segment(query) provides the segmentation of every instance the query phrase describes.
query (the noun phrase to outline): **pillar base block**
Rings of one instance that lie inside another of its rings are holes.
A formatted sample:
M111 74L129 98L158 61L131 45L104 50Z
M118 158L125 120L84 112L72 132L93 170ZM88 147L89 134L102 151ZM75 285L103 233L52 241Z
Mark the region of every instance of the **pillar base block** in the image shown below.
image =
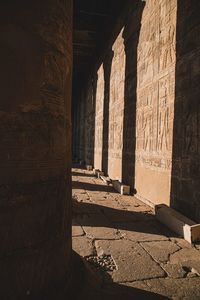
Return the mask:
M200 241L200 224L197 224L193 221L183 215L172 208L168 207L167 205L161 204L155 206L155 215L158 220L165 225L170 229L175 232L182 237L187 241L190 243L194 243Z
M112 182L114 189L120 193L122 195L130 195L130 186L126 185L125 185L117 180L112 180Z

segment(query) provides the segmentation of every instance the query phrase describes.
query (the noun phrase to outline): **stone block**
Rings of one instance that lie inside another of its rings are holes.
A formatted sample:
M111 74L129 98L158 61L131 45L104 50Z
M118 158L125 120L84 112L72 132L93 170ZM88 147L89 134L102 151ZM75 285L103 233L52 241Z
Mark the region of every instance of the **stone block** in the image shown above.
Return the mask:
M122 195L130 195L130 187L131 186L125 185L117 180L113 180L112 183L115 190L117 191Z
M165 205L162 204L160 205L155 206L155 213L156 217L160 222L164 224L173 231L180 235L181 236L187 241L190 243L193 243L200 240L200 224L197 224L193 221L183 215L175 210Z
M188 241L190 243L199 242L200 240L200 224L197 224L190 226L187 224L185 224L184 227L184 239Z

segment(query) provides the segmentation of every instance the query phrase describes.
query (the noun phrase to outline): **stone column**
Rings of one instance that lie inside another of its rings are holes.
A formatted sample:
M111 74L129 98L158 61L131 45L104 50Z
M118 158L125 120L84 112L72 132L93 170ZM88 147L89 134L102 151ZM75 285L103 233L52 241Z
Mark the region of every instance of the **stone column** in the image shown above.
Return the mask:
M0 299L49 299L48 293L52 294L54 289L59 288L66 284L70 273L71 251L71 180L70 176L71 158L71 122L70 117L72 53L72 0L50 0L10 1L1 1L0 8L0 84L1 88L0 113L0 253Z

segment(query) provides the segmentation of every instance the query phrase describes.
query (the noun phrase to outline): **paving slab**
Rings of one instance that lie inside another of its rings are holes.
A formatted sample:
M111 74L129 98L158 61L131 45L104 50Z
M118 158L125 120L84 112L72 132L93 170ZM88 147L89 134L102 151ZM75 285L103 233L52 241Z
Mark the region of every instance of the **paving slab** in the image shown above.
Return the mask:
M151 291L170 297L172 299L183 300L196 300L200 299L200 278L190 278L178 279L176 280L167 278L165 279L155 279L149 280L147 281L147 285L149 285Z
M154 241L152 242L145 242L141 243L142 247L158 262L167 262L169 259L170 255L180 250L180 247L178 246L174 243L170 241Z
M157 226L157 222L148 222L142 221L144 222L126 223L122 223L115 225L118 227L121 234L125 239L130 240L135 242L150 241L157 241L168 240L169 238L163 234L162 233Z
M72 224L72 237L76 237L83 236L85 234L82 228L77 222L73 221Z
M144 251L142 247L136 243L130 241L120 240L118 241L96 241L95 244L97 251L101 251L101 248L104 254L108 255L112 255L117 267L117 270L112 272L111 276L114 282L122 282L138 280L143 280L149 278L165 277L165 273L161 267L154 261L152 259L148 253Z
M73 205L73 249L83 257L88 258L100 256L109 258L114 261L116 268L103 270L95 268L95 274L104 279L101 284L96 287L91 285L85 290L85 294L80 299L94 300L102 299L106 300L159 299L200 299L200 245L193 246L182 239L155 220L152 209L133 196L125 196L117 194L112 187L108 186L99 179L91 177L88 171L76 169L77 177L73 171L73 194L75 198Z
M121 222L130 222L145 221L149 221L153 219L154 217L150 214L149 214L142 212L136 211L138 212L132 211L130 211L122 209L108 209L105 211L105 215L114 223Z
M188 275L188 271L180 264L172 264L168 262L165 264L161 264L162 267L170 278L174 278L175 279L180 278L184 278Z
M81 256L84 257L88 256L96 254L95 253L95 248L93 247L92 240L88 239L86 236L83 236L79 237L74 237L72 241L72 249Z
M84 231L89 238L94 239L109 239L107 240L118 239L122 237L119 234L117 229L113 228L112 224L101 214L92 214L90 215L86 215L82 217L84 218L79 218L79 222L82 226Z

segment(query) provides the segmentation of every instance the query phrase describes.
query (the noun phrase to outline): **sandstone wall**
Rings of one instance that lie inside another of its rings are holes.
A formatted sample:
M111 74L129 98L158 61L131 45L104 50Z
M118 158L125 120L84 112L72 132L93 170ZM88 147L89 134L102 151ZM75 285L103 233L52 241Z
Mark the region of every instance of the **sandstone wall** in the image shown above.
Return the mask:
M123 137L123 130L124 108L124 93L125 71L125 59L124 40L122 36L123 28L112 47L113 52L113 56L111 68L110 81L110 90L109 113L109 119L108 152L108 173L111 178L114 179L122 180L122 159Z
M176 47L176 0L162 0L156 1L150 0L147 1L143 11L137 56L137 93L136 116L136 153L135 176L135 186L138 196L153 203L162 203L170 204L170 189L172 150L173 122L174 112L175 65L176 59L175 47Z
M177 3L177 28L176 67L175 82L176 86L175 91L175 104L174 125L173 148L173 160L171 186L171 205L198 222L200 222L200 102L199 98L200 92L200 9L200 2L196 0L191 1L187 0L179 0Z
M118 179L130 185L139 198L155 204L162 203L173 206L195 220L200 221L199 186L200 171L199 164L200 159L199 144L199 83L200 69L199 62L200 2L196 0L149 0L145 2L139 1L129 2L128 8L119 19L110 41L108 41L108 51L101 57L104 68L104 77L100 76L101 97L97 97L96 108L101 98L100 122L96 121L95 132L99 132L98 147L91 149L98 160L98 167L114 179ZM110 56L111 48L114 53ZM95 70L91 77L96 75ZM100 69L98 64L96 70ZM102 105L103 92L104 96Z
M70 102L71 94L72 46L72 1L23 1L2 1L0 5L0 15L1 21L0 28L0 80L1 90L0 113L0 237L1 244L0 251L0 299L46 299L46 293L57 287L61 288L67 282L71 267L71 180L70 176L71 158L71 106Z
M95 129L94 150L94 168L101 170L102 170L102 161L103 141L103 120L104 100L104 72L103 65L101 65L97 73L97 84L95 110Z

